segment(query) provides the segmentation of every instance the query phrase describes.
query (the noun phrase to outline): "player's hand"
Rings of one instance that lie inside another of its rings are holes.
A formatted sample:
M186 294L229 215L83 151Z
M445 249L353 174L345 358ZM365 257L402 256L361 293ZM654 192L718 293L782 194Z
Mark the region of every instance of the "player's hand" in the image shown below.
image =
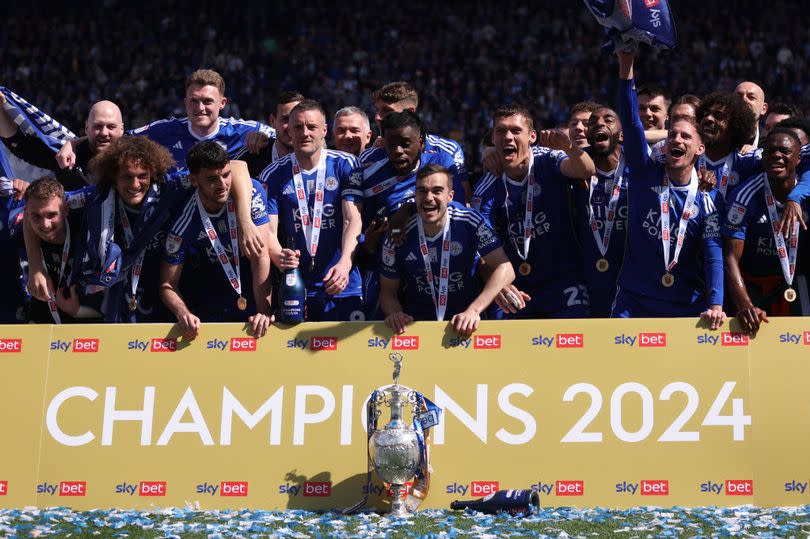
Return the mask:
M386 325L396 333L400 334L404 333L407 324L413 323L413 317L401 311L399 311L387 316L384 321Z
M701 312L700 318L707 321L711 330L717 330L722 326L727 317L725 313L720 305L713 305L708 309L702 313Z
M415 209L414 205L410 204L404 204L394 213L388 221L387 232L387 237L397 246L401 246L405 236L405 228Z
M59 309L70 316L75 317L78 312L80 305L79 296L76 285L72 285L68 289L60 288L55 295L56 302Z
M530 296L516 287L512 283L510 285L502 289L496 297L495 302L504 312L513 314L526 307L526 302L531 300Z
M344 290L348 284L350 274L352 266L351 259L342 259L335 265L329 269L323 280L325 292L329 295L333 295L338 294Z
M248 133L245 143L249 153L257 155L269 145L269 136L262 132L258 131L255 131Z
M740 148L739 153L743 155L745 155L754 151L757 150L757 147L753 145L749 144L745 144Z
M71 141L66 141L56 155L56 159L58 166L62 169L72 169L76 163L76 156Z
M297 268L300 263L300 250L295 250L284 248L281 252L279 269L285 271L291 269Z
M478 329L478 325L480 321L480 314L470 309L468 309L463 312L457 314L452 317L451 322L455 331L462 335L470 335Z
M258 257L264 252L264 245L257 228L252 222L248 224L241 226L241 232L239 236L240 251L243 256L252 257Z
M492 147L483 148L482 155L482 163L483 169L497 176L501 176L504 171L503 163L498 157L496 149Z
M248 322L254 337L258 338L262 337L266 334L269 327L275 320L273 315L269 315L258 313L248 318Z
M190 340L196 338L198 335L201 324L201 322L199 318L189 311L187 311L178 317L178 326L184 338Z
M717 183L717 179L715 173L707 169L699 169L697 173L699 182L698 186L700 191L705 192L709 192L714 189Z
M15 178L12 183L12 188L14 192L14 200L19 201L23 199L25 191L28 189L29 183L21 179Z
M796 225L798 222L803 230L807 230L807 228L800 205L794 201L788 200L784 205L779 224L780 233L786 238L788 238L792 236L796 230Z
M538 145L556 150L566 151L570 151L573 147L569 137L566 131L561 129L549 129L547 130L541 130L538 134Z
M737 311L736 318L745 334L753 334L758 331L762 322L769 323L766 312L750 304L749 305Z
M388 218L384 216L383 220L373 219L364 232L365 240L363 244L363 247L365 251L372 254L377 252L383 232L388 228Z
M47 301L51 295L53 290L53 286L49 276L41 271L37 271L35 272L29 271L27 288L32 297L41 301Z

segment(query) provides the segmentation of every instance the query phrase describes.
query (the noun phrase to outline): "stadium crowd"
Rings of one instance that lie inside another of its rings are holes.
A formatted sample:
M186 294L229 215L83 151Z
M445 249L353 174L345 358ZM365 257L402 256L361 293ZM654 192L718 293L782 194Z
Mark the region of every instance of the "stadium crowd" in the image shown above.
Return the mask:
M13 158L49 171L44 178L16 178L5 164L4 244L3 274L22 285L0 301L4 322L177 321L186 336L196 335L201 321L247 321L262 336L279 308L272 277L299 267L307 289L307 321L382 319L399 333L413 320L449 320L460 334L474 332L480 319L700 316L714 329L733 313L750 333L771 315L808 315L806 221L810 180L808 141L806 16L797 4L749 0L733 3L681 1L677 9L681 46L674 50L619 54L617 59L598 54L604 35L583 6L560 3L504 10L490 3L392 6L315 3L266 9L246 2L240 18L206 17L207 2L188 25L180 2L170 2L159 21L143 16L149 5L111 2L52 14L33 23L44 31L13 23L1 38L3 90L0 137ZM768 10L761 20L734 15ZM76 139L54 117L84 137ZM177 74L191 72L183 86Z

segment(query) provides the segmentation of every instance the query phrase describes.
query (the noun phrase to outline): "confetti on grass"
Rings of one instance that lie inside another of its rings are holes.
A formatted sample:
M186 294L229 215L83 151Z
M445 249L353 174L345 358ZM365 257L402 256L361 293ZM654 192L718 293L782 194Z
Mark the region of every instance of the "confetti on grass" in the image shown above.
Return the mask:
M334 513L318 513L296 510L277 512L250 510L207 511L191 508L170 508L147 512L114 510L75 512L64 508L0 510L0 537L17 538L69 537L74 538L202 538L209 539L275 537L298 539L313 538L435 538L448 539L465 538L494 539L504 537L521 537L586 538L613 535L620 537L761 537L810 536L810 506L779 508L762 508L744 506L732 508L703 507L697 508L665 508L642 507L626 510L555 508L542 508L538 514L525 518L431 510L423 511L409 519L399 519L367 513L347 517Z

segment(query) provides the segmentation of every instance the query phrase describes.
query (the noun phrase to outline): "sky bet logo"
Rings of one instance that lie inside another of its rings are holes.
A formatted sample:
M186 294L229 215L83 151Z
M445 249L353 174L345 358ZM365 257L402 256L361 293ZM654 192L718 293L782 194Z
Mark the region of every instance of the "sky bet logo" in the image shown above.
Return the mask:
M714 335L705 333L697 337L697 344L706 345L717 346L719 342L720 346L748 346L749 342L748 336L742 333L736 332L723 332L718 335Z
M297 496L302 495L305 497L327 497L331 496L332 482L319 482L312 481L301 484L293 484L287 483L279 486L279 494L287 494L291 496ZM380 491L383 489L380 486ZM377 494L376 490L373 491Z
M229 351L234 352L256 351L256 339L252 337L232 337L229 341L214 339L208 341L206 345L207 350L225 351L227 346Z
M86 496L86 481L63 481L58 484L44 483L37 485L37 494L55 495L58 493L59 496Z
M446 494L458 494L464 496L468 495L474 497L483 497L494 493L499 490L499 481L473 481L468 485L460 484L455 482L452 484L446 486Z
M636 336L622 334L618 336L614 337L614 345L625 345L629 347L666 347L667 340L665 332L649 332L647 333L640 333Z
M642 480L638 483L633 483L625 481L621 483L616 484L615 489L616 493L621 494L628 494L632 495L639 494L643 496L665 496L669 495L669 484L668 480Z
M552 337L545 337L541 335L532 338L531 341L532 346L537 346L549 348L554 344L556 348L580 348L584 347L584 334L557 334Z
M790 344L797 345L802 344L806 346L810 345L810 331L805 331L802 333L784 333L779 336L779 343L786 344Z
M95 338L75 338L72 342L59 340L51 341L49 350L54 351L67 352L71 350L76 353L94 353L99 351L99 339Z
M338 337L330 336L314 336L310 339L298 339L288 340L286 345L287 349L291 348L305 350L309 345L309 349L313 351L337 351L338 341Z
M535 484L531 485L530 489L537 491L539 494L551 496L553 492L556 496L584 496L584 481L580 480L558 480L553 483L545 483L541 481Z
M449 344L450 347L458 347L467 349L472 345L473 349L501 349L501 335L475 335L471 338L454 337L450 339Z
M3 496L7 495L8 491L8 482L6 481L0 481L0 496Z
M724 484L711 481L705 482L700 485L700 492L718 495L724 492L726 496L753 496L754 492L753 484L753 480L726 480Z
M207 482L197 485L196 490L196 494L206 494L212 496L216 496L218 492L221 497L244 497L248 495L248 482L223 481L218 485L214 483L209 484Z
M22 346L22 339L0 339L0 353L16 353L21 352Z
M137 492L140 497L166 496L167 483L162 481L142 481L138 484L131 484L124 482L115 486L115 494L122 494L132 496Z
M150 341L134 340L128 342L128 350L134 350L142 352L149 350L152 352L173 352L177 351L177 338L154 338Z
M792 493L797 493L804 494L807 490L808 482L802 482L794 480L786 483L784 488L785 492ZM0 494L2 494L2 482L0 482Z
M419 336L398 336L398 335L388 339L377 337L368 340L367 348L386 348L390 342L391 346L391 350L419 350Z

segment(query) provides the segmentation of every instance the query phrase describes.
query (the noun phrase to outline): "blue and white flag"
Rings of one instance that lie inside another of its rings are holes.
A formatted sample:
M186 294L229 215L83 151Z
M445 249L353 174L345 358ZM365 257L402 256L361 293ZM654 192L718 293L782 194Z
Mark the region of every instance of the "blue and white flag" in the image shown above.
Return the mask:
M606 32L611 41L605 47L609 49L616 47L627 50L635 48L639 42L646 43L656 48L672 49L675 45L677 40L677 35L671 11L667 0L584 0L585 4L600 24L606 28Z

